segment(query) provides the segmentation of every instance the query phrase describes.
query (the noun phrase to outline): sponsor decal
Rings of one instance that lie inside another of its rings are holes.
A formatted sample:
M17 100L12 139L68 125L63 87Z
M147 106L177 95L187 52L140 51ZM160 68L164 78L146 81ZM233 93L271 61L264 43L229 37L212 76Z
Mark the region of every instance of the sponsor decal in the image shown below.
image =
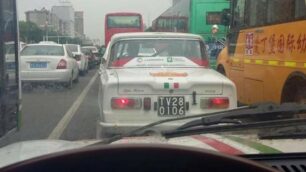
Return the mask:
M165 59L157 58L153 58L155 59L149 58L146 59L145 57L144 61L147 62L163 62L164 60Z
M188 75L188 73L184 72L183 73L175 72L159 72L155 73L150 73L151 76L156 77L187 77Z
M185 62L186 60L182 58L173 58L173 61L176 62Z

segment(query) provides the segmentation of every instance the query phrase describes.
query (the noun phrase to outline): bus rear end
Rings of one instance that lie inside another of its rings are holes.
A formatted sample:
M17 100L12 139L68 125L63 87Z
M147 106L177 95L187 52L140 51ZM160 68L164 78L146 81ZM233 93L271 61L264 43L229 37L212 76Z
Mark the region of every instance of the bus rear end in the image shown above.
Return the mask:
M137 13L110 13L105 16L105 45L107 46L112 36L117 33L137 32L142 32L144 31L143 24L143 20L141 14Z
M187 33L188 31L188 17L182 16L161 16L159 17L153 21L152 27L153 31L158 32L176 32Z

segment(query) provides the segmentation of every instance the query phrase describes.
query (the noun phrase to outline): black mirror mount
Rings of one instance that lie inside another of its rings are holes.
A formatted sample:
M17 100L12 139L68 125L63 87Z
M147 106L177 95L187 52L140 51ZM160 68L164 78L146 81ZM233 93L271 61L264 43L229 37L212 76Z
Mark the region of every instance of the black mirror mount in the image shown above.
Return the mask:
M228 26L230 25L231 17L230 9L223 9L221 19L221 25Z

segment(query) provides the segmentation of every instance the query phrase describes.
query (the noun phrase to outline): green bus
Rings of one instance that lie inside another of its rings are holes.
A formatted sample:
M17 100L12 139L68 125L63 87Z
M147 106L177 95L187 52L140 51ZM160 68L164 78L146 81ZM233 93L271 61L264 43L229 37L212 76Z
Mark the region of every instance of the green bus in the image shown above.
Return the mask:
M152 31L159 32L174 32L191 33L201 35L208 45L211 44L212 36L211 30L213 25L218 25L219 31L214 35L217 40L225 38L228 31L228 27L221 25L222 21L222 16L224 10L229 10L230 6L230 0L178 0L168 9L155 19L152 23ZM216 60L216 55L212 55L210 58L210 63L212 68L215 68Z

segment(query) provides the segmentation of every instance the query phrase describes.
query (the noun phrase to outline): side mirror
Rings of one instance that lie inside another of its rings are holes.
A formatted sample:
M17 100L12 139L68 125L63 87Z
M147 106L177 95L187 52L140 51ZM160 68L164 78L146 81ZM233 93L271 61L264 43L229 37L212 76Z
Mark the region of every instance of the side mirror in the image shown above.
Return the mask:
M230 9L223 9L221 19L221 25L228 26L230 25L231 16L230 11Z

